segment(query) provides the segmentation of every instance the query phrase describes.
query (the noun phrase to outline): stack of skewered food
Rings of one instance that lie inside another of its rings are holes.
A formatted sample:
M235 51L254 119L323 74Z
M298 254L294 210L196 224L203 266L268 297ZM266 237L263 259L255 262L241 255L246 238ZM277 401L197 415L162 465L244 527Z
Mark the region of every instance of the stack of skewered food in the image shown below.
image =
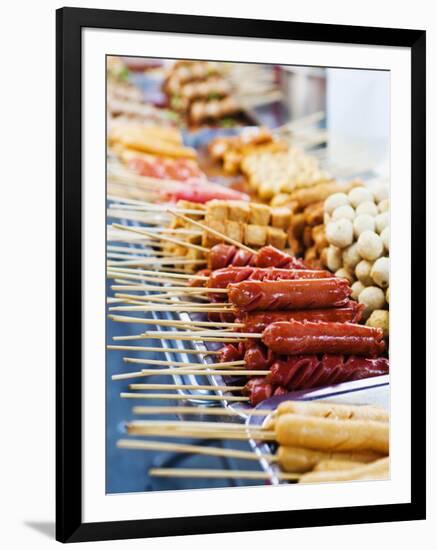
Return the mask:
M316 483L361 480L381 480L389 478L389 416L385 410L377 406L335 404L318 401L283 401L265 420L262 426L255 425L239 426L231 422L155 421L134 420L127 424L127 433L134 436L185 437L195 437L236 440L250 439L266 443L270 451L255 452L226 448L141 439L120 439L117 444L118 448L151 451L156 450L213 456L230 457L241 460L263 460L270 465L278 465L281 472L273 474L281 481L293 481L301 483ZM151 476L258 479L270 479L271 472L256 472L252 470L234 470L170 468L154 468L149 471ZM190 414L205 412L187 407L166 407L163 412L178 412L182 408ZM134 407L134 414L157 414L157 409L145 407ZM251 412L254 417L268 414L268 410L255 410Z
M169 104L171 108L182 115L190 126L197 126L206 122L227 120L240 112L242 107L232 94L232 87L229 81L223 74L223 65L207 61L178 61L171 67L162 87L169 98Z

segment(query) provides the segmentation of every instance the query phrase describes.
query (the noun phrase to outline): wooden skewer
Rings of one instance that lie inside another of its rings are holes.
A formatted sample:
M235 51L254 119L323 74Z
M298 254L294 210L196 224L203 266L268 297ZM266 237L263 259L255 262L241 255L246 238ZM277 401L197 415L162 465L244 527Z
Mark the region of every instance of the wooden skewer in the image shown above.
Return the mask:
M203 400L232 401L245 402L249 401L250 397L228 396L224 397L219 395L204 395L174 394L151 394L135 394L137 393L132 394L123 392L119 396L123 398L153 399L186 400L199 399Z
M112 380L122 380L140 377L159 376L188 375L205 376L230 376L228 375L237 376L265 376L269 374L270 370L233 370L207 369L173 368L167 369L142 369L141 371L117 374L112 375Z
M139 290L167 292L172 295L178 293L187 294L191 294L195 295L197 294L220 293L227 294L230 290L223 288L210 288L196 287L182 286L180 287L176 286L166 287L150 285L141 285L143 288ZM137 295L134 296L137 297Z
M118 448L142 450L153 450L195 454L210 456L216 456L259 461L261 457L270 463L276 461L276 456L271 454L263 453L258 454L251 451L245 451L234 449L229 449L217 447L204 446L158 441L150 441L126 439L122 439L116 442Z
M184 326L207 327L212 327L235 328L244 327L244 323L240 323L205 321L199 321L193 320L189 321L175 320L158 320L147 318L135 318L127 316L110 315L112 320L120 322L138 323L149 324L159 326Z
M226 343L238 343L245 340L242 338L230 338L226 332L223 333L225 337L215 337L203 336L201 335L196 337L194 336L185 336L175 331L169 331L162 334L164 335L158 338L160 339L195 341L211 342ZM151 337L148 332L144 332L139 335L133 335L113 336L113 341L120 341L142 339L150 339ZM159 337L155 336L152 338L155 339Z
M158 326L181 327L208 327L237 328L245 326L241 323L231 323L207 321L193 321L171 320L166 320L146 318L136 318L125 316L110 315L112 320L118 322L140 323L145 324Z
M237 311L232 307L225 307L222 305L217 306L216 304L212 305L210 303L204 304L194 304L189 302L190 305L185 305L184 303L180 303L173 305L166 304L162 305L126 306L119 306L110 309L113 311L143 311L145 312L150 311L163 312L167 311L188 312L230 312Z
M146 364L162 366L185 367L195 367L199 369L207 369L210 365L206 363L195 363L183 362L160 360L155 360L135 358L125 357L123 359L124 363ZM243 360L239 360L237 361L232 361L219 363L221 369L225 369L229 367L243 366L247 363Z
M162 437L180 437L184 438L188 437L206 439L218 439L241 440L247 441L249 439L254 439L262 441L275 441L275 436L274 432L267 432L262 430L247 432L225 429L218 429L214 430L209 428L201 429L197 428L173 429L174 428L167 429L163 426L151 426L147 425L141 426L134 426L128 425L126 427L128 435L140 435L147 436L152 435Z
M132 409L132 413L138 415L150 415L173 414L195 415L216 416L239 416L238 410L222 407L182 406L134 406ZM245 414L249 414L255 416L267 416L272 412L268 410L254 409L245 408L241 409Z
M155 286L156 289L167 288L166 286L161 286L162 284L169 285L173 285L177 280L177 284L180 285L188 286L189 283L182 280L178 280L166 278L159 278L151 276L143 275L132 277L132 280L125 280L122 284L127 286L119 286L113 285L110 287L114 290L139 290L137 291L145 290L142 286ZM121 274L117 271L114 272L111 268L111 270L107 272L107 278L114 278L114 282L118 282L121 280L114 277L126 276L125 275L131 276L129 274ZM155 283L155 285L144 285L137 282L137 279L144 281Z
M193 297L200 300L208 300L208 298L199 293L199 296L195 293L186 293L183 289L179 291L173 291L169 290L155 295L151 294L146 295L146 296L134 294L116 293L114 298L123 298L127 301L134 300L140 303L157 301L150 298L158 298L163 299L170 303L175 303L171 298ZM191 301L189 303L192 305L198 303ZM156 292L162 289L158 288L154 290ZM123 302L123 299L118 301Z
M148 275L156 277L163 278L162 277L171 279L174 278L179 279L200 280L207 281L208 277L195 274L191 275L180 273L174 273L163 271L155 271L139 269L136 269L121 267L116 269L114 268L110 271L119 271L123 276L127 276L124 274L132 274L138 276Z
M149 258L138 260L131 260L107 261L107 266L111 267L124 266L138 266L161 265L159 266L168 265L201 265L206 263L206 260L198 259L188 259L180 257L176 257L174 258L169 258L165 259L159 258Z
M163 352L176 353L193 354L206 355L204 356L213 355L219 355L221 351L207 351L190 349L186 349L182 350L175 348L148 347L140 346L118 345L108 345L106 349L113 350L140 351L143 352Z
M122 207L124 203L124 205L128 205L135 206L138 208L148 210L154 210L160 212L167 212L167 206L159 204L143 201L121 197L112 196L108 195L107 198L108 200L122 203L116 207ZM202 210L205 210L205 207L201 204L199 204L199 210L192 210L186 209L176 208L176 211L184 214L203 215Z
M270 480L270 474L266 472L255 472L248 470L225 470L203 469L164 468L153 468L149 470L149 475L153 476L162 477L198 478L240 479ZM300 480L301 474L288 473L280 473L276 474L279 479L286 481Z
M160 213L155 214L138 211L133 211L113 209L107 209L107 218L134 221L149 225L153 225L161 227L163 224L168 223L169 218L164 216Z
M209 249L195 244L184 241L165 235L160 234L158 235L142 228L141 229L130 226L125 226L118 224L113 224L113 227L117 229L134 232L134 233L141 234L153 239L162 240L170 242L170 243L189 248L205 253L209 253Z
M256 251L245 245L201 223L197 221L187 217L182 214L179 214L172 209L168 209L168 213L169 212L176 217L181 219L188 223L192 224L200 228L204 231L208 232L225 241L230 243L251 253L255 255Z
M186 339L183 337L197 336L195 337L210 336L215 336L219 337L224 331L203 330L201 331L192 332L188 331L184 332L164 331L148 331L143 334L148 334L151 338L160 337L168 337L171 333L171 338L180 339ZM246 339L247 338L262 338L263 334L261 333L225 332L225 338L230 337Z
M144 384L139 383L135 384L129 384L129 390L194 390L208 390L223 391L228 392L237 391L241 390L243 386L221 386L207 385L185 384Z
M111 254L118 253L124 255L128 253L133 253L138 256L139 255L151 256L156 257L167 257L169 253L165 252L156 250L151 251L151 250L135 248L127 247L107 246L107 252Z

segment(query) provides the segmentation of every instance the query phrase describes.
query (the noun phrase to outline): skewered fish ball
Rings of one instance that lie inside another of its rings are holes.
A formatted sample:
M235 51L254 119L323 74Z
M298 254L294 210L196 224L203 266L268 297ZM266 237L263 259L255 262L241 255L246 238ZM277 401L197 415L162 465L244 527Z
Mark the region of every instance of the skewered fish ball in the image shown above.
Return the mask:
M345 218L350 220L353 221L355 217L355 210L349 205L343 205L338 207L333 211L332 218L333 220Z
M382 309L385 303L385 294L381 288L374 286L369 286L361 292L359 296L358 301L365 306L364 317L369 316L374 310L378 309Z
M355 208L361 203L366 202L373 201L373 196L372 192L368 189L364 187L358 187L351 190L348 195L349 200L351 205Z
M342 219L338 220L334 220L330 221L326 227L326 235L329 242L336 246L340 248L344 248L352 244L353 238L353 229L352 222L347 219Z
M357 243L358 247L358 251L362 258L371 261L375 260L381 256L383 252L384 246L381 237L372 231L364 231L359 237Z
M343 263L344 267L350 271L354 271L355 267L362 259L358 251L357 243L354 243L344 250L342 255Z
M375 221L376 229L379 234L389 225L389 214L388 212L384 212L379 214L375 217Z
M374 217L369 214L360 214L355 217L353 224L354 232L356 239L365 231L375 231L375 221Z
M369 286L373 284L373 280L370 275L372 267L372 263L371 263L366 260L361 260L357 265L355 269L355 274L358 280L365 286Z
M378 209L374 202L372 201L368 201L361 203L357 206L356 211L357 214L368 214L372 216L376 216L378 213Z
M330 271L335 272L342 267L342 253L341 249L335 246L331 245L327 248L326 261L326 265Z
M375 283L379 286L384 289L388 287L389 285L390 265L390 261L388 257L382 257L374 262L371 272L371 276Z
M352 292L351 296L354 300L358 300L358 298L361 292L366 288L361 281L357 280L351 286Z
M334 193L328 197L325 201L324 206L325 212L331 215L335 209L341 206L349 204L349 199L345 193Z

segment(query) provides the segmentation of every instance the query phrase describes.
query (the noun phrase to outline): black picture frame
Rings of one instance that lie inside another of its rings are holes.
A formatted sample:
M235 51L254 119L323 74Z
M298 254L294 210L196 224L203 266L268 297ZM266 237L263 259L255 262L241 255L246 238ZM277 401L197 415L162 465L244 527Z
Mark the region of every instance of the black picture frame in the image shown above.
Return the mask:
M62 8L56 13L57 115L57 201L57 274L56 353L57 369L56 392L56 539L62 542L71 542L227 532L269 529L384 522L425 519L426 509L426 472L425 435L426 430L425 373L426 356L425 325L426 282L425 235L425 63L426 31L400 29L302 23L90 9ZM81 160L81 30L85 28L120 29L229 36L403 47L411 49L411 99L412 263L412 303L411 364L415 366L411 379L412 416L411 503L325 509L233 514L211 516L82 523L82 414L81 410L82 298L81 275L82 271Z

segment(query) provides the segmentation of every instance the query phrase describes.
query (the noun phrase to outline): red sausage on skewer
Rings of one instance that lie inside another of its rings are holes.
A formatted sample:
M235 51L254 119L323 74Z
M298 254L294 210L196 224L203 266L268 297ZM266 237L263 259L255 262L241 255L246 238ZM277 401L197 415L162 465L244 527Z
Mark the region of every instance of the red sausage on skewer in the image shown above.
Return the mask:
M317 353L346 354L374 357L380 355L384 350L383 333L381 329L350 323L340 323L295 321L272 323L264 331L262 340L264 344L276 353L289 355L308 354Z
M208 255L208 268L212 270L218 269L230 266L243 266L264 267L273 267L303 269L306 267L304 262L281 251L270 245L263 247L255 254L242 249L237 249L234 245L219 244L212 247Z
M244 324L243 332L262 332L271 324L277 322L281 322L294 320L299 321L310 321L315 322L319 321L330 322L338 322L342 323L346 322L357 323L361 318L364 309L364 305L351 300L344 307L334 308L315 309L311 310L251 312L242 313L237 315L235 321Z
M264 281L243 281L239 283L229 285L228 299L235 307L243 311L268 310L285 310L316 309L345 306L351 293L351 289L347 280L336 278L326 278L324 279L307 279Z
M374 359L353 356L345 357L341 355L326 355L321 356L309 355L290 357L285 360L278 360L273 364L267 377L257 377L248 381L244 388L242 393L249 396L252 405L256 405L261 401L273 395L281 395L287 392L308 389L388 374L389 370L388 359L382 357Z

